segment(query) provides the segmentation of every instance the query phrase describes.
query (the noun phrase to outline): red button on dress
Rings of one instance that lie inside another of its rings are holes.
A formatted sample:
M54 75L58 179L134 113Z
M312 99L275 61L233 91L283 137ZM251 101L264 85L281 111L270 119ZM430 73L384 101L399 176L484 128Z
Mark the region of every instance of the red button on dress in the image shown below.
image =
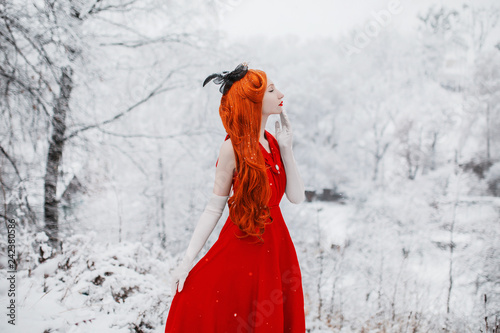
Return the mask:
M199 260L189 273L181 292L176 292L170 307L165 329L165 333L279 333L283 332L294 333L305 333L304 302L301 273L295 248L280 210L279 204L285 191L286 179L277 141L269 132L264 131L271 149L271 154L261 145L262 151L266 161L268 178L272 189L272 194L269 205L273 222L265 226L265 231L263 235L264 243L255 242L256 238L251 236L239 239L234 235L243 236L243 232L228 217L216 241L203 258ZM233 186L237 185L234 177Z

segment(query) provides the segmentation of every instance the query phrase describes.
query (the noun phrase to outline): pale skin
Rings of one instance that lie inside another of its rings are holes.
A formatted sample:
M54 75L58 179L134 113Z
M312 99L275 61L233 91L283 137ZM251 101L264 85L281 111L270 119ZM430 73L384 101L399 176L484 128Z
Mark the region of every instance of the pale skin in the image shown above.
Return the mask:
M292 136L291 137L290 124L287 115L280 104L284 96L275 86L272 80L268 79L267 86L262 103L262 118L259 141L268 152L270 151L269 143L264 136L266 124L269 116L273 114L279 114L282 128L281 129L278 120L275 124L276 130L276 137L280 146L280 150L287 175L287 183L285 191L288 199L294 203L300 203L305 199L302 180L298 172L293 155L291 144ZM220 196L229 196L231 188L233 174L236 167L235 156L230 138L223 142L220 150L218 163L216 170L213 193Z

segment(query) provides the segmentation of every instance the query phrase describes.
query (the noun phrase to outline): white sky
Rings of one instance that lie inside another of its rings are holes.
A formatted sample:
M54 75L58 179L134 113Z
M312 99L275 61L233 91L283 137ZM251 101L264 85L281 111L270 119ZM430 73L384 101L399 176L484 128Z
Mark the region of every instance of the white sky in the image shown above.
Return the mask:
M259 34L272 37L282 35L295 34L303 38L326 36L337 36L357 25L362 27L366 20L374 19L372 13L388 8L391 2L398 4L401 9L399 14L392 16L391 24L398 30L407 31L414 28L417 21L416 16L419 11L426 11L429 6L433 4L455 7L463 3L478 5L485 5L497 3L500 8L500 1L496 0L433 0L311 0L307 1L303 0L218 0L219 5L223 8L223 14L221 22L221 30L231 39L241 36L249 36Z

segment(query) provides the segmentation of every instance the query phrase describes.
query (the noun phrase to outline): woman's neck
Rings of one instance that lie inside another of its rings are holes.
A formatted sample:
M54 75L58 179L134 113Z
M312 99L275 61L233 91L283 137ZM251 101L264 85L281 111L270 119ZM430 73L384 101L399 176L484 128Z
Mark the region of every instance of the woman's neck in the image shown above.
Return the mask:
M259 141L263 142L267 141L264 134L265 134L265 129L267 122L268 116L270 115L262 115L262 119L260 131Z

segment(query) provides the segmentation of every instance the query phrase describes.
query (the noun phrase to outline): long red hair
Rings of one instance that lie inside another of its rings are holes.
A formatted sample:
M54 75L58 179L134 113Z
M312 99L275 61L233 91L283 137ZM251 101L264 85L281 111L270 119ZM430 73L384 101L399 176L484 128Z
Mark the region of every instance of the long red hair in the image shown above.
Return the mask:
M231 219L247 236L251 235L256 237L263 242L262 235L265 229L265 224L273 222L268 205L271 195L271 189L268 181L265 160L259 144L262 116L262 101L267 85L267 77L264 71L249 69L243 78L233 83L228 92L222 96L219 112L225 129L231 140L235 156L238 187L235 186L234 194L228 199L229 212ZM271 222L267 222L270 218Z

